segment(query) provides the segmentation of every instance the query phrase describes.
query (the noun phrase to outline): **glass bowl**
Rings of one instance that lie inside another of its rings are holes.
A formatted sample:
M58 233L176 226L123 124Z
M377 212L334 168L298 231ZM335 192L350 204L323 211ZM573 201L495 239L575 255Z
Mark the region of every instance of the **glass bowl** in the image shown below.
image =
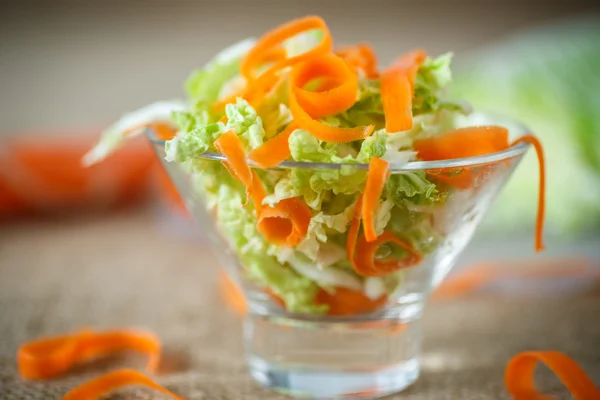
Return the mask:
M315 302L328 305L329 311L323 315L307 314L297 310L291 312L283 306L282 300L261 283L280 273L290 273L311 278L311 274L327 269L320 266L294 263L272 257L267 265L258 260L250 260L235 250L240 247L239 240L247 240L246 246L253 246L244 231L255 216L251 208L241 208L237 211L225 210L223 202L242 201L224 189L220 197L213 194L214 189L235 183L210 172L223 167L225 157L216 153L205 153L183 164L165 162L165 141L155 140L151 132L147 133L162 164L183 198L190 213L209 238L218 260L244 294L248 307L244 328L245 353L251 376L262 385L296 397L323 398L370 398L383 396L403 390L418 378L422 333L421 319L428 296L450 271L457 258L471 239L478 224L528 148L528 144L520 143L501 152L475 157L442 161L412 162L399 165L390 164L391 179L411 179L412 174L425 174L436 186L440 200L425 206L415 204L389 220L396 230L406 233L406 238L423 257L418 264L394 273L393 278L363 278L349 271L346 287L291 287L289 291L317 290ZM260 169L249 163L260 174L276 174L289 169L311 173L327 171L342 179L349 174L366 174L368 165L285 162L274 168ZM511 139L527 133L526 129L512 125ZM385 257L393 248L385 243L378 249L378 256ZM361 302L368 307L345 307L361 295ZM384 295L380 290L382 285L389 285L389 279L396 286Z

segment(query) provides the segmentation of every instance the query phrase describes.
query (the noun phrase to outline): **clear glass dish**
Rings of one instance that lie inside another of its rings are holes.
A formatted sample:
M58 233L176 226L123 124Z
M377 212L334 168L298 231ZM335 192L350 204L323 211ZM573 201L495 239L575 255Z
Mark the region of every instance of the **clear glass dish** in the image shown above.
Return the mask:
M434 228L429 237L423 239L427 246L421 263L401 271L402 282L394 293L388 296L373 311L356 315L329 315L319 316L291 313L263 288L248 279L244 266L228 241L228 237L220 228L215 207L208 208L200 186L195 183L194 175L180 164L165 162L164 142L153 138L152 133L147 132L157 155L180 193L193 217L206 233L220 263L243 291L248 307L244 331L246 357L251 376L262 385L293 396L315 398L371 398L383 396L403 390L419 377L419 358L422 334L421 318L428 295L445 277L473 235L479 222L527 150L530 145L522 143L500 152L478 157L430 162L412 162L400 165L390 164L391 175L424 172L446 196L443 204L436 207L410 210L410 218L388 223L414 221L414 226L406 225L406 229L412 229L425 218ZM341 170L349 165L285 162L272 170L282 168ZM202 163L220 163L226 159L218 153L203 153L197 160ZM524 128L510 124L512 139L529 132ZM359 164L351 168L366 170L369 165Z

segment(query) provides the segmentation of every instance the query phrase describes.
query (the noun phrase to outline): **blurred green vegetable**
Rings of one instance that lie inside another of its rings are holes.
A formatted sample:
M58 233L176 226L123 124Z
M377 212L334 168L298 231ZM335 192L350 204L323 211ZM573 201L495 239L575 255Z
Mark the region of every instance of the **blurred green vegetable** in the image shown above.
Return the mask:
M469 99L475 108L505 114L524 122L542 141L547 155L547 226L550 233L561 235L573 234L600 228L600 19L574 21L570 23L536 30L474 55L470 61L455 70L454 97ZM535 218L537 182L531 172L537 168L534 154L530 151L489 214L481 229L499 231L529 229Z

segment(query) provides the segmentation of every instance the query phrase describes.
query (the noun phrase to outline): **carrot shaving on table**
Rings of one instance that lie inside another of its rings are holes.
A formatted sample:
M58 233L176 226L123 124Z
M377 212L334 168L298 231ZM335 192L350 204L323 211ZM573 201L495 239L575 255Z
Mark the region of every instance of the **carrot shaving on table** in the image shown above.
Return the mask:
M342 58L346 62L355 69L359 69L363 71L366 77L370 79L375 79L379 77L379 74L377 70L377 58L375 52L369 44L364 43L351 46L340 48L334 51L334 53Z
M512 260L505 262L488 262L471 265L444 279L441 284L432 294L432 299L447 299L469 294L489 285L507 279L511 279L523 281L528 280L538 280L551 278L558 279L580 278L590 282L594 282L600 287L600 262L590 258L574 258L569 257L540 260ZM506 262L510 263L511 267L505 268Z
M19 349L17 355L17 359L20 375L27 379L45 379L54 377L63 373L78 364L100 357L126 351L134 351L147 354L149 358L146 369L151 372L157 369L160 358L160 341L153 334L132 330L121 330L102 332L97 332L86 330L61 336L40 339L23 344Z
M414 81L419 67L426 57L426 53L422 50L416 50L402 56L390 67L381 73L381 94L386 124L385 130L389 133L403 131L411 129L413 125L412 105L412 101L414 94Z
M381 195L388 176L388 171L389 163L373 156L369 164L368 174L363 196L362 207L362 214L364 234L367 241L371 242L376 240L377 236L375 230L374 216L379 199Z
M273 167L290 157L289 141L288 141L290 136L297 127L294 123L290 123L283 131L257 148L250 152L249 157L251 159L262 167L266 168Z
M353 260L353 266L357 274L364 276L383 276L401 269L412 267L418 265L422 260L421 254L408 243L392 233L388 231L384 231L375 241L367 241L364 236L360 237L356 245L356 254ZM379 247L386 243L392 243L404 249L407 253L405 258L401 260L396 259L381 261L376 259L376 252Z
M586 373L574 360L562 353L557 351L533 351L521 353L512 358L508 364L505 371L505 383L508 393L516 400L550 400L554 397L543 395L537 390L534 379L534 374L535 368L538 362L543 362L549 369L553 371L569 391L575 400L600 400L600 391Z
M137 371L129 369L120 369L100 376L82 384L68 392L62 399L65 400L92 400L96 399L125 387L134 386L144 386L164 394L176 400L184 400L182 398L161 386L145 375Z
M252 196L253 180L253 174L247 162L246 155L243 145L239 137L232 131L228 131L220 136L214 143L217 150L227 158L228 172L243 184L246 190L246 205Z
M373 133L374 125L362 126L351 128L343 128L331 126L314 119L321 117L345 111L355 103L358 89L357 77L343 60L333 55L324 55L326 56L315 57L293 67L290 73L289 107L295 122L300 128L305 129L318 139L329 142L342 143L363 139ZM334 87L328 87L326 91L309 92L303 88L310 82L322 78L327 79L329 83L340 83Z
M545 196L546 190L545 175L545 158L543 148L540 141L534 135L524 135L513 142L511 146L521 143L528 143L534 146L538 160L539 168L539 183L538 208L536 222L536 251L538 252L544 250L543 238L543 234L545 215Z

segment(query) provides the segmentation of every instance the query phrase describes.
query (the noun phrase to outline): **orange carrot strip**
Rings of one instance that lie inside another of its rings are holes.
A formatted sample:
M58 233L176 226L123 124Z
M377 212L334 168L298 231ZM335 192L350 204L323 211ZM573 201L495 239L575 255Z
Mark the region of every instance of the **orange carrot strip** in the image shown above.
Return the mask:
M374 125L351 128L342 128L330 126L312 118L311 113L320 116L343 111L351 106L356 100L356 77L342 60L334 56L322 56L294 66L290 74L290 81L289 106L295 122L301 128L305 129L318 139L323 141L341 143L362 139L373 133ZM308 92L302 88L310 81L322 77L331 79L330 83L336 80L343 82L340 86L324 92ZM303 108L309 106L308 111Z
M262 167L266 168L273 167L290 157L290 153L288 140L290 136L297 127L294 123L291 123L279 134L275 137L264 143L264 144L250 152L249 157Z
M425 51L421 49L417 49L410 52L404 54L394 61L393 65L397 68L402 70L406 72L413 91L417 72L423 62L424 62L427 55Z
M456 129L446 132L438 136L430 138L416 140L413 146L417 153L418 158L425 161L442 160L479 156L495 152L501 151L507 148L509 144L508 139L509 132L506 128L498 126L476 126Z
M318 292L315 300L316 304L325 305L329 306L327 315L343 316L363 314L375 311L384 305L387 300L387 296L382 296L374 300L369 298L362 292L340 287L336 287L334 293L330 293L322 289Z
M144 332L124 330L103 332L84 331L67 335L41 339L24 344L18 350L17 358L20 374L27 379L47 379L64 373L75 365L90 359L115 353L130 350L148 354L149 358L147 368L150 372L155 370L160 359L160 342L154 335Z
M335 50L335 54L339 56L351 66L355 69L360 69L365 73L366 77L371 79L378 78L379 74L377 70L377 60L375 52L369 44L364 43L356 45L345 47Z
M217 101L212 105L213 110L218 113L224 112L225 108L227 104L235 104L238 97L245 98L246 94L246 90L245 88L234 94ZM224 114L219 120L219 122L226 122L228 117Z
M370 160L369 169L364 191L362 206L362 214L364 234L367 241L371 242L376 240L377 236L375 231L374 216L379 198L380 198L388 175L388 169L389 163L378 158L374 157Z
M415 140L414 146L419 158L426 161L452 159L479 156L503 150L508 147L508 129L497 126L480 126L455 129L433 138ZM440 174L435 174L435 178L459 189L467 189L472 187L477 176L481 175L485 170L475 172L473 166L464 168L448 168L442 169ZM453 173L460 170L460 173Z
M238 180L246 187L246 203L251 199L253 184L252 180L253 176L252 172L247 162L246 155L242 142L236 134L232 131L228 131L220 136L214 143L217 150L227 158L228 170Z
M424 60L426 56L425 52L421 50L416 50L403 56L398 60L389 68L383 71L381 75L381 94L386 124L386 131L390 133L407 130L411 129L413 124L412 117L412 99L414 95L414 82L417 70Z
M370 135L374 129L373 125L363 127L347 128L340 128L331 126L312 119L302 108L297 102L294 95L290 92L289 102L289 106L296 123L302 128L309 132L318 139L329 142L340 143L345 143L351 141L364 139Z
M544 250L543 238L543 234L545 215L545 196L546 190L545 175L545 160L543 148L540 141L534 135L524 135L512 143L513 146L519 143L525 142L533 145L538 159L539 167L539 183L538 208L536 222L536 242L535 247L537 252Z
M252 170L253 177L252 182L253 186L252 187L252 198L256 212L258 217L263 208L262 201L267 195L263 184L260 178L256 172Z
M143 374L137 371L128 369L122 369L113 371L95 378L73 389L64 396L62 400L95 400L105 395L125 387L132 386L144 386L162 393L176 400L184 400L170 391L164 388Z
M322 18L314 16L309 16L288 22L266 33L247 54L242 61L241 66L241 74L250 82L255 80L256 69L268 60L273 51L286 40L303 32L315 29L319 29L324 32L323 39L318 45L304 53L278 61L264 73L267 73L281 69L311 58L315 56L329 53L332 48L332 39L327 26Z
M497 126L480 126L455 129L437 137L415 141L413 145L420 159L427 161L452 159L479 156L505 150L509 147L508 136L508 129ZM524 142L531 144L535 149L539 165L539 182L538 211L536 221L536 241L535 248L538 252L544 250L543 237L543 231L545 216L545 160L543 148L540 141L534 135L524 135L513 142L510 147ZM475 179L473 172L470 168L464 168L462 172L455 176L440 175L436 177L458 188L470 188ZM451 172L455 169L446 169L441 172Z
M294 67L290 76L291 88L299 105L313 118L319 118L345 111L353 105L356 101L358 89L358 81L357 76L350 68L340 57L333 55L323 55L306 61ZM311 81L318 78L323 79L336 80L340 82L340 85L321 92L313 92L305 90L304 86Z
M356 248L356 254L353 266L357 274L364 276L382 276L398 270L411 267L419 264L422 260L422 255L409 244L388 231L384 231L375 241L369 243L364 236L359 238ZM402 260L378 261L375 258L376 252L379 247L388 242L393 243L405 249L408 253L406 258Z
M549 400L554 398L542 394L537 390L534 379L534 373L537 362L543 362L551 370L555 373L576 400L600 400L600 392L586 373L574 360L562 353L557 351L533 351L521 353L512 358L508 364L505 371L505 383L507 390L515 400Z
M130 135L136 132L147 128L153 131L155 138L161 140L170 140L176 135L177 131L173 126L167 123L159 122L153 122L155 123L140 124L132 127L123 132L125 136Z
M169 140L176 136L177 130L170 125L162 123L155 123L148 126L154 133L155 138L161 140Z
M292 198L282 200L273 207L262 207L259 214L257 228L270 242L282 246L287 246L292 247L301 241L306 235L312 214L309 207L299 198Z

